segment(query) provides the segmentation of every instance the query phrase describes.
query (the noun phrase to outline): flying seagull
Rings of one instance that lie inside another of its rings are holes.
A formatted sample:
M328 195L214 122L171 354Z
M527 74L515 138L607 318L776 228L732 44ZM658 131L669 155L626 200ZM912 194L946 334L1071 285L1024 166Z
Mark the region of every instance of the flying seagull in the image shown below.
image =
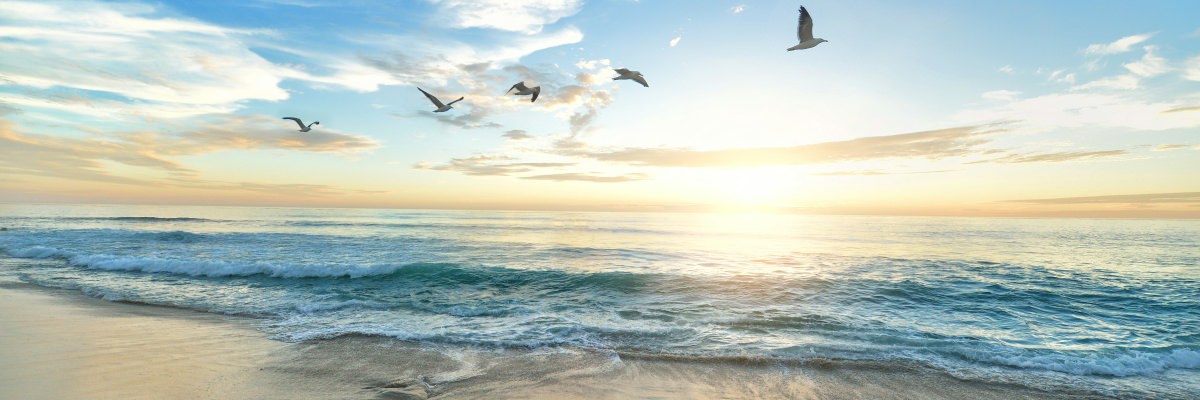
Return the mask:
M307 125L304 124L299 118L293 117L285 117L281 119L293 120L298 124L300 128L299 132L309 132L312 125L320 125L319 121L315 121Z
M461 97L447 104L444 104L434 96L429 93L418 87L418 91L419 90L438 108L432 112L445 112L453 108L452 105L464 99L464 97Z
M814 38L812 32L813 26L813 22L812 18L804 6L799 9L800 15L798 25L798 37L800 41L798 44L787 49L789 51L807 49L814 47L823 42L827 42L827 40L820 38Z
M505 94L507 94L515 89L516 91L515 95L532 95L531 102L535 102L539 95L541 90L541 86L537 86L530 88L525 85L524 80L513 85Z
M648 87L648 83L640 72L636 71L632 71L625 68L619 69L613 69L620 75L612 80L632 80L639 83L645 87Z

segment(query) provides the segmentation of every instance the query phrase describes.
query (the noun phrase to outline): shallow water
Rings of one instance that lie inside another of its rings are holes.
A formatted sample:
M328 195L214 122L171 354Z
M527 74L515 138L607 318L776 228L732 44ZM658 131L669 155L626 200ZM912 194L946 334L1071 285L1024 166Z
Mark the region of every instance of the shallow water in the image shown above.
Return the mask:
M646 360L791 365L823 360L921 365L972 381L1011 383L1052 391L1079 391L1123 397L1192 397L1200 391L1200 225L1197 221L887 217L374 210L268 208L0 205L0 265L0 274L38 285L76 289L95 297L260 317L263 329L277 339L297 342L354 335L393 337L445 348L579 348Z

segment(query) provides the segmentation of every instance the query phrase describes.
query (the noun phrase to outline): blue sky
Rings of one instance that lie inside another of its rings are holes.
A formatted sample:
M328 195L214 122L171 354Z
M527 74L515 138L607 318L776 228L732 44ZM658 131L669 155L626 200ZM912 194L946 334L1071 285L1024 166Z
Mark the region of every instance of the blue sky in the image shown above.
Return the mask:
M1148 3L1007 1L807 2L818 35L830 42L793 53L798 3L779 1L396 1L259 0L192 2L0 1L0 80L0 202L40 201L512 209L653 210L771 209L816 212L976 215L1200 216L1200 21L1200 3L1179 0ZM545 88L537 103L502 93L521 79ZM418 86L446 100L466 96L454 111L435 115ZM611 79L621 66L643 72L651 87ZM282 115L322 121L312 132L300 133Z

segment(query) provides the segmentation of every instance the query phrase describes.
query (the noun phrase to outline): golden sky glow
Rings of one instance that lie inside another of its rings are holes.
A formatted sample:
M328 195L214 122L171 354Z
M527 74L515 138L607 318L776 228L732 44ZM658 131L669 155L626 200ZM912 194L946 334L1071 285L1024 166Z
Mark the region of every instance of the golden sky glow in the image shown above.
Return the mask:
M829 44L790 53L793 6L750 2L734 13L728 5L689 5L685 16L677 2L532 1L505 8L487 1L465 8L419 1L381 5L305 4L218 5L201 9L184 2L130 3L5 1L0 7L0 102L0 202L52 202L537 210L758 211L877 214L1200 218L1200 26L1179 8L1200 12L1200 4L1152 4L1134 11L1114 5L1096 5L1093 14L1125 19L1121 32L1078 15L1067 5L910 4L860 8L835 3L810 8ZM446 98L467 97L450 112L435 114L416 86ZM516 80L544 86L538 102L502 94ZM611 80L621 66L644 72L651 87ZM322 122L303 134L282 115ZM882 27L870 21L907 19L924 23ZM93 24L72 23L86 15Z

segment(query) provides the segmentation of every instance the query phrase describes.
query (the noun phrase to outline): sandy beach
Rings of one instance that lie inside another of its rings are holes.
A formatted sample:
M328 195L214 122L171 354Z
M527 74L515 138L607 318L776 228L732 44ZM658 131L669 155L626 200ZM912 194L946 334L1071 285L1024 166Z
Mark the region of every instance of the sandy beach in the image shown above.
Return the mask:
M944 398L1007 399L1092 398L1086 395L1052 394L1014 386L967 382L935 372L867 364L785 366L644 359L594 351L555 349L536 350L460 349L374 337L355 336L293 344L272 340L254 328L258 320L174 308L114 302L91 298L70 290L48 289L20 283L5 283L0 289L0 399L318 399L522 398L541 399L582 398L726 399L731 398L881 399Z
M265 355L280 349L284 344L266 339L245 321L234 318L162 307L122 304L86 297L71 291L39 288L24 284L6 283L0 292L0 398L21 399L110 399L165 398L187 399L220 398L237 391L249 371L255 371Z

